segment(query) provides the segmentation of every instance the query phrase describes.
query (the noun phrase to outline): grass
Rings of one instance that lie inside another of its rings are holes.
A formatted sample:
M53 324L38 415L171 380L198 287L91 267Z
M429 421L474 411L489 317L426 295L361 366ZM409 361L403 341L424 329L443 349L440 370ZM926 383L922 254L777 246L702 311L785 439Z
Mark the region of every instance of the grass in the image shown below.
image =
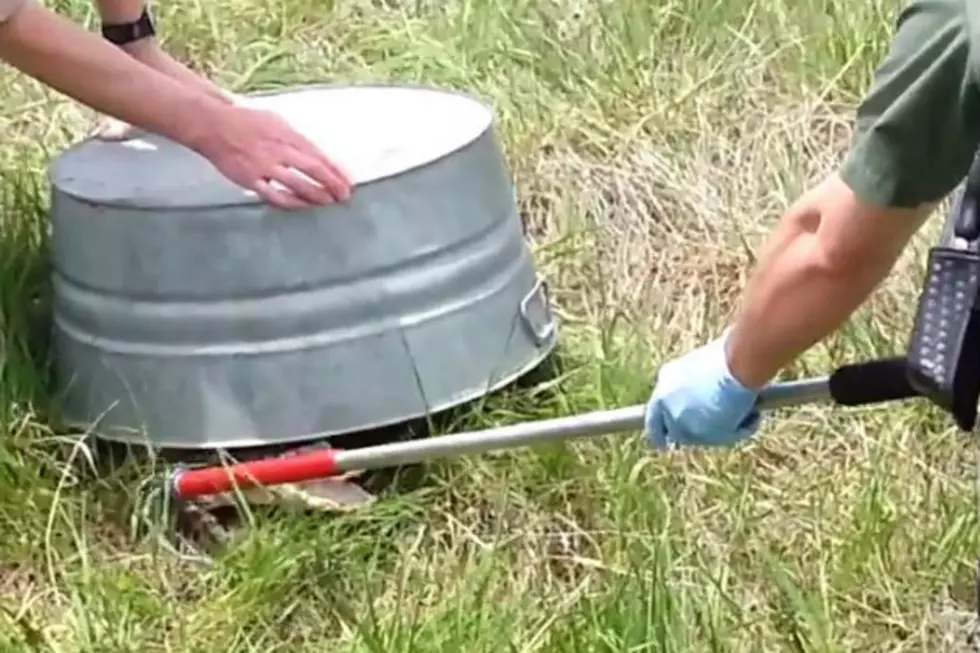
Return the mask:
M633 435L462 460L431 466L425 487L339 519L291 517L258 521L240 544L206 564L167 556L129 533L120 517L128 492L123 482L82 483L66 460L86 452L52 430L43 416L47 382L37 351L43 351L46 161L91 126L92 113L11 71L3 71L0 162L2 178L0 472L0 652L437 652L948 651L965 650L978 526L974 497L974 446L935 411L920 405L845 411L814 407L772 416L757 439L735 451L653 454ZM482 422L508 422L644 401L658 363L706 340L722 327L764 236L799 191L833 168L847 145L853 108L886 46L901 0L794 2L787 0L415 0L217 0L160 3L159 28L171 51L235 91L317 81L387 79L462 88L492 102L538 260L553 289L573 370L555 397L494 400L481 415ZM875 297L839 334L807 354L790 373L818 375L838 363L901 350L909 329L926 248L940 231L937 217ZM88 4L63 0L57 8L93 25Z

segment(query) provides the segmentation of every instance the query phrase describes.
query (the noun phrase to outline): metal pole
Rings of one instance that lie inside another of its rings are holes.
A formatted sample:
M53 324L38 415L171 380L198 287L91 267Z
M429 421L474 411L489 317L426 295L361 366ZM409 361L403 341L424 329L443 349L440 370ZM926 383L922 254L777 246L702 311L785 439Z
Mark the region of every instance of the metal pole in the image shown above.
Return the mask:
M578 438L602 436L627 431L641 431L644 427L645 404L560 418L527 422L513 425L463 433L337 452L335 458L338 472L373 469L393 466L413 464L426 461L494 450L529 446L551 441L563 441ZM764 391L759 399L759 408L765 410L814 402L829 399L828 378L773 385Z
M232 489L300 482L323 478L351 471L383 468L500 449L522 447L548 442L607 435L619 432L643 430L645 405L641 404L624 408L586 413L579 415L531 422L470 432L388 444L353 450L322 450L295 456L267 459L227 466L175 471L171 478L174 494L182 498L225 492ZM762 411L830 400L829 376L812 379L769 385L760 395L758 406Z

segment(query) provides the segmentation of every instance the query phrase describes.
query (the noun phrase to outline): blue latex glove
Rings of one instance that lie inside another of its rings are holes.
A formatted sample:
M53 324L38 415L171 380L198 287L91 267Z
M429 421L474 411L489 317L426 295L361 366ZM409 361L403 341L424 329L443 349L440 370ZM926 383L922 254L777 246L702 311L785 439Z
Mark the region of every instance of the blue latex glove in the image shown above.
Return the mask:
M665 364L658 373L656 384L646 408L644 436L657 448L666 448L668 444L704 446L730 446L755 434L760 424L760 414L754 407L758 393L744 386L732 376L728 368L725 346L729 330L725 334L711 342Z

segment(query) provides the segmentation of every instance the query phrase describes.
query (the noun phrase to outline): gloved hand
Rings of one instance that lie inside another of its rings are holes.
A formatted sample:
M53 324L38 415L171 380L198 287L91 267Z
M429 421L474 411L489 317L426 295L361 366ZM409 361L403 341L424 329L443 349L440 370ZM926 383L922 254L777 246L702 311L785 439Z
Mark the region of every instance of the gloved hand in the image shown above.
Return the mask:
M758 393L742 385L729 371L725 349L729 329L722 336L665 364L658 373L656 385L647 405L644 436L657 448L666 448L668 444L706 446L730 446L753 435L758 429L761 415L754 407Z

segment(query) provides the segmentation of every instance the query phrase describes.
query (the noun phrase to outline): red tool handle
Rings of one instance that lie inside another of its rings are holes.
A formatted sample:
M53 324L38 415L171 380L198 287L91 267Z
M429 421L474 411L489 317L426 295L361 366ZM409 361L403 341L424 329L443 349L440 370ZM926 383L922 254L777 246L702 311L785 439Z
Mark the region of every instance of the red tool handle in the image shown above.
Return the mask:
M261 486L294 483L333 476L337 473L337 451L333 449L323 449L295 456L265 459L225 466L219 466L190 470L177 470L172 478L173 489L178 497L196 497L227 492L237 487L242 490Z

